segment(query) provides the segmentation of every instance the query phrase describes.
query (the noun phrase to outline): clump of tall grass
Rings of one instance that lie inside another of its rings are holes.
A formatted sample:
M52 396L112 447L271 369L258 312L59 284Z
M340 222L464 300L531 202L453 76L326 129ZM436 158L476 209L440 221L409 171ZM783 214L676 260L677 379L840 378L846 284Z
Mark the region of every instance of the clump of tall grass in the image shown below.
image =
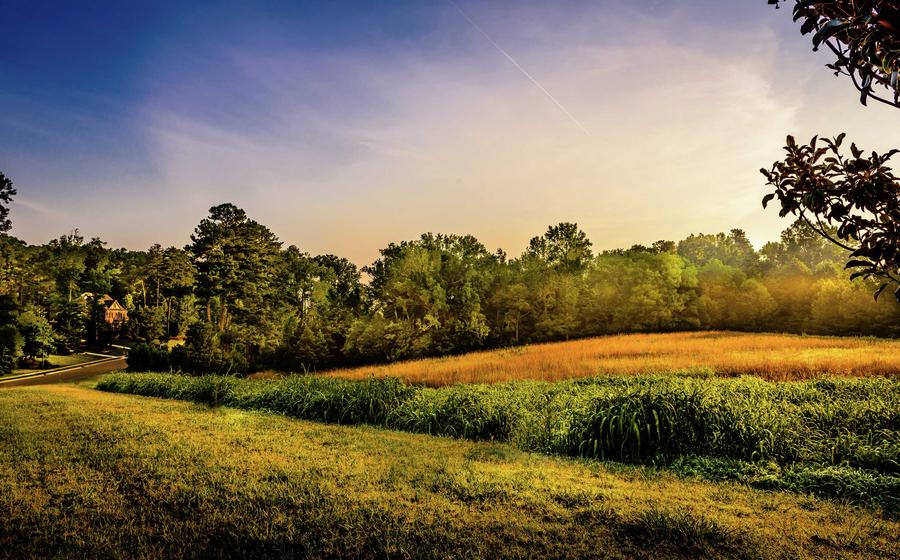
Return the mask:
M297 418L344 424L364 423L406 431L471 439L509 442L527 450L651 465L678 465L688 474L739 480L763 487L779 487L897 507L900 495L900 380L884 378L836 378L804 382L770 383L751 377L730 379L656 376L601 377L554 383L524 381L489 385L458 385L439 389L410 385L393 378L356 381L307 375L256 381L214 376L196 377L167 374L113 374L99 381L98 389L273 412ZM713 462L706 465L683 463L691 457Z
M414 388L396 379L371 379L355 383L341 380L302 375L282 379L243 383L242 390L234 395L231 405L241 408L269 411L299 418L342 424L361 424L384 425L389 415L417 392Z
M312 376L292 376L284 378L252 381L223 376L194 376L152 373L110 375L101 380L96 387L106 391L191 401L213 405L223 405L246 409L266 411L304 419L343 424L385 424L387 416L415 393L416 389L396 379L374 379L358 382Z
M406 431L478 440L488 439L506 441L517 421L517 406L512 406L509 399L485 386L455 386L444 389L421 389L411 398L405 401L389 415L387 426Z
M776 458L790 461L795 455L797 433L792 429L791 420L765 407L764 387L740 394L723 384L704 385L694 382L660 380L653 384L636 384L624 390L605 392L587 399L573 411L565 450L568 454L623 461L644 461L661 455L670 456L690 453L723 457L749 459ZM745 380L748 385L756 380Z
M236 378L224 376L209 376L193 377L182 375L151 373L144 374L116 375L105 377L102 382L102 390L113 392L128 393L140 395L192 401L211 405L230 404L235 390L239 383Z
M758 556L756 549L743 531L727 528L714 519L704 515L691 513L686 511L671 511L658 508L652 508L638 512L633 518L620 520L618 527L619 532L628 537L670 548L693 557L708 557L727 549L744 558L750 558Z

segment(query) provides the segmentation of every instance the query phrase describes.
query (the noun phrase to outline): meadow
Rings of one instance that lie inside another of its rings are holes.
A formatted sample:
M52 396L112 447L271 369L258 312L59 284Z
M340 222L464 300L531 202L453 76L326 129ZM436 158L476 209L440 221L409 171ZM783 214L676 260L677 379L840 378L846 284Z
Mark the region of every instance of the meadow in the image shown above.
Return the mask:
M412 385L393 377L360 381L304 375L268 380L251 380L228 377L121 373L102 378L96 387L105 391L186 400L209 405L272 412L296 418L349 425L365 424L424 434L509 443L522 450L647 465L710 480L731 480L762 488L790 490L844 500L879 509L893 519L900 510L900 378L827 378L810 381L773 383L752 377L728 378L688 375L666 376L606 376L552 383L527 381L434 388Z
M85 384L0 390L0 558L49 557L572 558L884 558L900 556L900 382L897 341L708 332L606 337L351 370L264 378L164 373L112 373Z
M706 331L657 334L633 334L599 337L471 353L459 356L406 361L389 364L327 371L323 375L351 379L397 377L413 383L436 387L461 383L492 383L520 380L554 381L601 375L667 374L681 372L710 373L721 376L755 375L770 381L804 380L826 376L900 375L900 341L887 339L829 337Z
M758 491L739 484L685 479L653 468L561 458L524 452L509 444L417 435L362 426L354 427L314 423L258 412L100 392L81 386L60 385L0 390L0 558L46 557L203 558L235 557L364 558L886 558L900 555L900 523L854 505L777 491Z

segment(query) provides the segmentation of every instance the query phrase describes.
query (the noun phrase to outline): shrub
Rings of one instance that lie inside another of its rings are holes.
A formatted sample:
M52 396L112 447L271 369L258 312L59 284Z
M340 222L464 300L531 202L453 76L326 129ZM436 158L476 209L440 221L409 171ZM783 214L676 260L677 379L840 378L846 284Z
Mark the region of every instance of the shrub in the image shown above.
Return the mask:
M23 341L22 337L14 325L10 324L0 325L0 375L5 375L11 373L22 353Z
M172 365L169 351L165 348L145 343L138 343L131 348L126 359L129 370L133 372L164 371L170 370Z

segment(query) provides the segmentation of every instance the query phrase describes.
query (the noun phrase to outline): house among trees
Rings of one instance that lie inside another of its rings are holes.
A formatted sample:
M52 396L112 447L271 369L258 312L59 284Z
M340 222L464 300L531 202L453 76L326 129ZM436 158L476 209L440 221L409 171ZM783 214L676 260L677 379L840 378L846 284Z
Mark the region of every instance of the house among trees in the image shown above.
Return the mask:
M99 302L105 309L105 321L113 327L118 327L122 325L127 321L128 317L127 311L119 302L108 295L104 295Z
M105 294L96 301L104 310L104 319L107 324L117 328L122 326L128 319L128 312L120 303L109 295ZM89 302L95 295L89 292L84 292L80 298L85 302Z

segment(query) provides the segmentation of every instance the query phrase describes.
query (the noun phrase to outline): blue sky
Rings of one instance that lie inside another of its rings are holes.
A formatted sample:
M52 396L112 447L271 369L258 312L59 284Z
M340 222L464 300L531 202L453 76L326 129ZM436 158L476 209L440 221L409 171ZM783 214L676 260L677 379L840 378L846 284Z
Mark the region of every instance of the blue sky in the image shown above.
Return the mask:
M315 253L332 251L365 265L390 241L412 238L425 231L468 233L517 255L531 237L557 221L578 221L600 249L741 227L758 243L774 238L787 224L758 205L764 186L757 169L775 160L787 132L803 137L845 131L861 145L879 150L900 145L890 108L859 106L849 86L823 69L828 57L813 53L785 10L774 11L763 0L538 2L460 1L411 2L7 2L3 3L5 31L0 38L0 166L20 190L13 207L13 235L41 243L77 227L114 245L143 249L155 242L182 245L211 205L230 200L273 229L282 240Z

